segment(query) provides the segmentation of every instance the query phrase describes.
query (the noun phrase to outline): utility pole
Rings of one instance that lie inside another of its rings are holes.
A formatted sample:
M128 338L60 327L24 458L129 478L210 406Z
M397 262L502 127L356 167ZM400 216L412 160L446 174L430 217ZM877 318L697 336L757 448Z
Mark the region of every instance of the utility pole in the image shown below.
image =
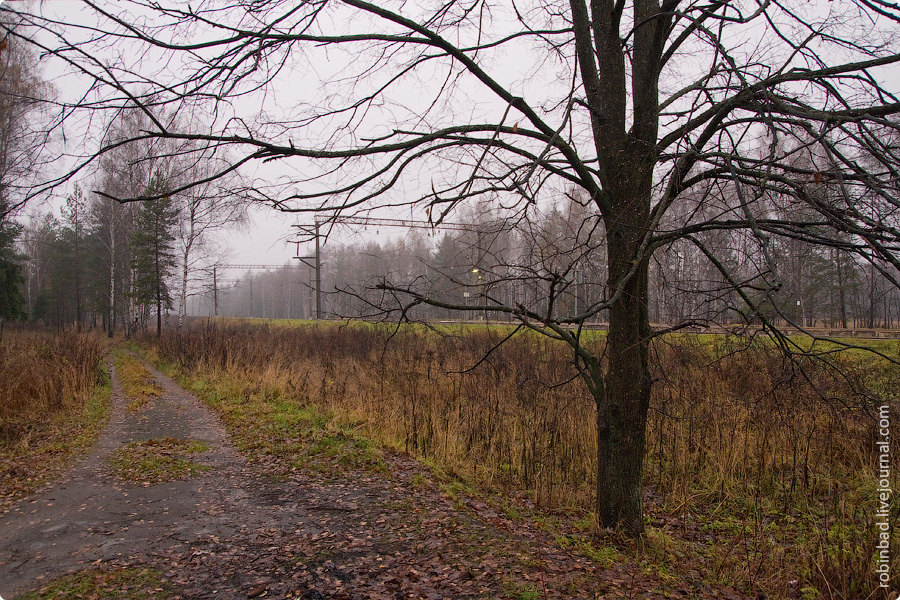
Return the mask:
M297 224L293 225L307 235L313 235L315 239L315 251L314 256L299 256L299 247L300 241L296 241L298 254L295 258L314 270L315 284L315 312L317 321L322 319L321 296L321 252L320 229L321 224L327 222L332 224L359 225L377 227L396 227L435 230L440 229L462 231L471 231L471 225L461 223L439 222L399 219L344 216L337 215L326 218L315 217L314 226ZM479 246L482 232L478 230ZM307 260L315 261L311 264Z
M321 320L321 254L320 229L321 221L317 218L312 232L314 236L315 246L314 256L299 256L299 246L300 242L296 242L298 255L293 258L300 260L305 265L313 269L314 273L315 303L315 320ZM304 228L307 234L311 231L307 228ZM312 265L307 261L313 260Z
M320 244L320 223L317 219L315 222L315 277L316 299L316 320L321 320L321 267Z
M218 316L218 300L217 277L217 268L215 265L213 268L213 289L214 295L214 316Z

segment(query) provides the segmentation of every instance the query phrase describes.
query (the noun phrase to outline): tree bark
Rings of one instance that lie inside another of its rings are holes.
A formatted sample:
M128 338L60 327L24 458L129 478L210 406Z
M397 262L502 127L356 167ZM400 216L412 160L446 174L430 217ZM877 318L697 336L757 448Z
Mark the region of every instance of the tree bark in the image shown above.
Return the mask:
M155 225L154 249L155 287L157 318L156 337L161 338L162 312L162 280L163 276L162 272L162 268L160 264L160 237L162 230L161 217L157 214Z
M651 388L648 354L650 327L648 309L648 262L643 258L635 265L643 229L618 221L611 224L608 241L610 290L622 287L622 297L611 306L607 344L608 367L605 384L605 398L598 399L598 456L597 511L601 527L623 527L630 536L639 536L643 530L642 494L642 474L645 443L645 428ZM641 211L629 210L632 214Z
M177 330L181 331L186 316L187 308L187 289L189 277L189 263L192 244L192 240L185 245L182 255L181 289L179 299L179 312L178 317ZM192 222L191 227L193 231L193 223ZM193 232L191 234L193 237Z
M112 200L106 200L109 211L109 262L108 266L109 276L108 305L108 329L107 334L110 339L115 336L116 306L115 281L116 245L115 208Z
M198 235L196 228L197 217L196 214L197 205L189 202L187 206L188 208L188 222L189 230L187 238L184 242L182 256L182 263L180 301L177 330L181 331L186 316L187 306L187 289L189 277L189 269L191 254L194 243L197 239Z

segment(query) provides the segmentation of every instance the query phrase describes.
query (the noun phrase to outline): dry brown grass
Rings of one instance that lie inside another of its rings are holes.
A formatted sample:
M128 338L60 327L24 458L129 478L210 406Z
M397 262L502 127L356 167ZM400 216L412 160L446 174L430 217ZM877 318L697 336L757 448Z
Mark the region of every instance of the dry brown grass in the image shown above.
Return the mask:
M15 501L38 488L61 472L75 456L87 449L95 442L108 415L110 390L107 372L102 362L105 354L105 340L99 336L69 332L61 334L7 328L0 346L0 512L7 510Z
M647 467L650 555L658 558L657 568L701 572L705 580L775 597L864 598L874 587L872 552L874 544L874 405L891 402L897 415L898 368L889 364L873 369L872 359L854 355L828 356L829 362L810 359L788 360L766 346L722 337L706 339L674 336L655 346L655 386L648 435ZM565 348L533 335L518 335L471 369L506 332L480 327L449 337L410 327L391 335L391 329L372 326L270 327L238 325L200 328L160 340L159 356L203 384L198 387L210 397L239 396L315 407L346 427L415 455L464 480L495 490L528 490L537 505L556 514L582 516L590 511L596 464L594 406L580 381L560 386L574 375ZM592 342L601 350L604 338L596 336ZM893 452L896 474L900 455ZM900 548L896 530L892 547ZM896 551L894 573L900 574Z
M0 344L0 440L9 443L20 441L42 423L51 419L57 413L81 407L93 389L103 378L102 361L105 351L105 342L97 335L69 331L59 334L47 332L7 328Z
M678 515L685 531L693 524L706 552L708 569L714 580L733 582L750 591L760 590L777 597L865 598L876 589L872 551L876 544L876 483L874 475L877 407L886 402L897 415L897 395L893 392L878 394L876 390L898 390L900 369L872 356L845 354L835 356L787 358L763 346L721 337L713 343L684 338L658 352L656 389L649 427L647 476L661 497L660 510L670 515ZM893 457L895 475L900 464L895 437ZM900 516L900 505L892 503L893 520ZM893 571L897 578L900 562L895 553ZM894 531L893 547L898 547L900 532Z

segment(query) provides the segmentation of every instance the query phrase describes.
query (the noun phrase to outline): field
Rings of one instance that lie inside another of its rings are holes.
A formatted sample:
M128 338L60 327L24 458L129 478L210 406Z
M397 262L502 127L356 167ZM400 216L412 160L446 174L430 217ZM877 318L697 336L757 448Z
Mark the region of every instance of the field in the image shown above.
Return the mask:
M654 387L646 460L647 539L638 549L613 532L596 530L590 510L595 480L595 409L581 382L576 380L564 348L536 335L521 334L487 354L505 332L481 326L433 329L352 324L285 326L229 324L197 327L185 334L164 336L155 350L157 359L179 375L186 386L224 414L243 447L261 453L297 452L297 468L309 466L298 449L311 414L325 427L363 448L372 443L415 455L448 480L448 494L460 489L485 496L509 514L536 520L556 534L559 545L582 547L589 556L631 555L647 562L646 567L695 584L724 584L748 594L780 598L860 598L875 590L877 414L883 404L897 415L899 368L887 360L857 350L835 353L835 347L815 343L807 356L786 358L763 341L721 336L669 336L654 344ZM896 341L873 341L886 356L898 357ZM899 455L894 435L891 455L895 486ZM602 353L603 334L594 332L591 342ZM891 519L898 520L900 506L892 499ZM891 572L900 573L896 551ZM900 549L896 528L890 543Z
M626 561L679 586L688 594L704 598L709 587L726 586L752 598L877 598L878 476L881 406L897 419L900 368L887 358L897 359L900 345L890 340L862 342L884 356L799 339L791 341L809 353L787 358L763 340L715 335L671 334L653 345L654 387L645 464L646 537L640 544L596 527L591 510L595 476L595 408L581 381L575 379L565 347L533 334L520 334L489 353L509 329L479 325L400 328L356 323L254 324L234 322L195 325L182 334L168 333L158 342L147 340L143 351L221 415L239 449L252 461L271 466L273 478L287 470L357 468L386 474L385 453L405 452L426 463L445 494L460 504L486 502L510 519L531 521L553 534L559 547L574 549L603 566ZM11 330L0 348L0 510L49 479L94 440L107 415L109 388L104 359L109 351L103 338L71 332L58 334ZM147 372L124 351L114 351L115 363L133 411L160 392L146 383ZM898 452L896 434L890 440L891 482L897 490ZM604 333L590 332L588 341L602 354ZM889 520L897 523L900 507L891 496ZM891 568L894 589L900 564L894 551ZM897 528L890 533L890 548L900 548Z

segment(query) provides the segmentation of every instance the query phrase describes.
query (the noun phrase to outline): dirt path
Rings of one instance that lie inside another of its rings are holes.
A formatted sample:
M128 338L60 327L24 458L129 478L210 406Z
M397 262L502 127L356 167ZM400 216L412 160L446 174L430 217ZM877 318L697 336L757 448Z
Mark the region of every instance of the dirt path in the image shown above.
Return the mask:
M117 377L113 375L112 416L94 451L79 463L61 480L16 506L0 519L0 593L9 598L65 573L82 569L96 561L120 560L124 557L147 557L186 549L205 537L231 537L242 528L263 528L269 524L265 517L255 518L255 503L246 490L250 481L245 464L210 411L168 379L155 373L166 394L153 400L143 411L129 411ZM145 486L124 482L115 477L107 460L110 453L126 443L166 437L202 440L210 445L201 460L214 468L200 477ZM240 525L228 515L241 515Z
M0 518L0 597L10 600L64 574L90 568L105 569L152 565L164 574L171 598L322 598L340 599L455 598L594 598L613 591L604 581L621 579L621 571L608 571L584 558L560 549L548 535L520 522L513 522L478 501L454 502L412 460L399 456L387 456L389 472L308 472L273 479L261 465L248 464L235 449L215 415L167 377L150 368L165 394L140 411L129 411L118 380L113 374L113 413L95 451L78 463L64 478L22 502ZM110 453L128 442L170 437L205 441L211 448L197 459L213 468L186 480L143 485L117 480L108 461ZM630 576L629 593L659 586L639 572Z

